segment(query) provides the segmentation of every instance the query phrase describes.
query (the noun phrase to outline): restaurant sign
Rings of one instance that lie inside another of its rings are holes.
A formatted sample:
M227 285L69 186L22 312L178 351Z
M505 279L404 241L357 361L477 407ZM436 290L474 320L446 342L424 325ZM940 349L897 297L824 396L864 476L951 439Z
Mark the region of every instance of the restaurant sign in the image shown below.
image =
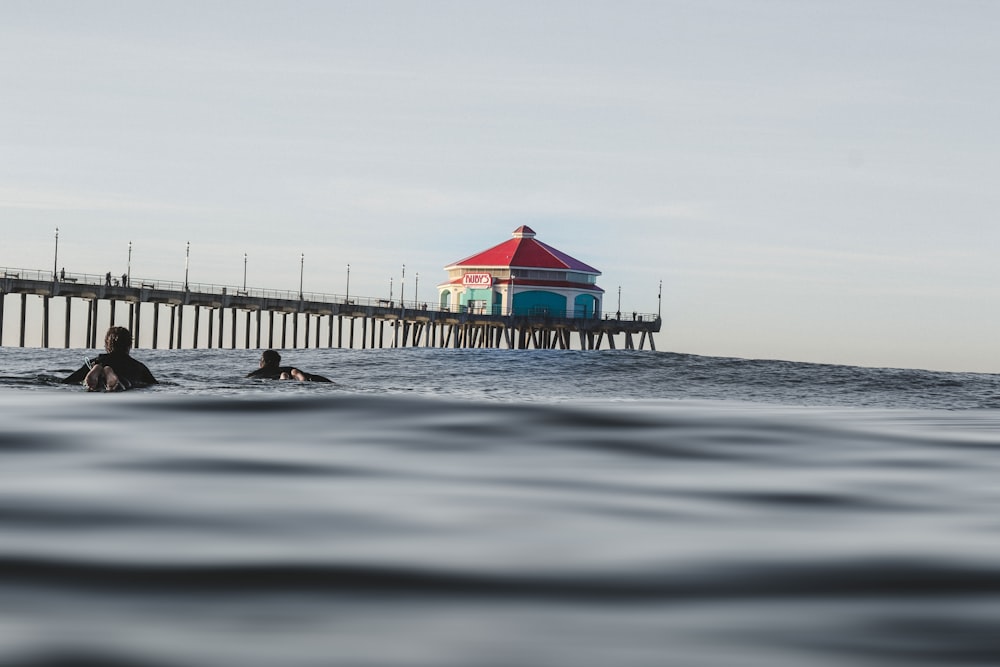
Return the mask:
M488 273L468 273L463 275L462 284L465 287L481 288L490 287L492 284L492 276Z

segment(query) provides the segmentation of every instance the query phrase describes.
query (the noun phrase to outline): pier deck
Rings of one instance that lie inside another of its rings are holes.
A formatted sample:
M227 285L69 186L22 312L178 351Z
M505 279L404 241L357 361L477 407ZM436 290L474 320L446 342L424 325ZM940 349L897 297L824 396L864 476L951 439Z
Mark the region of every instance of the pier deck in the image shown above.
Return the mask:
M403 304L383 299L255 289L246 290L214 285L186 285L164 281L136 280L129 285L108 284L101 277L76 274L55 280L42 271L5 269L0 280L0 345L4 344L4 301L8 295L20 295L18 345L25 348L30 295L41 301L41 347L50 347L52 300L59 298L63 312L63 347L69 348L73 335L72 313L86 305L85 348L96 348L106 326L125 325L132 331L136 347L165 348L207 348L422 347L537 349L616 349L619 337L622 349L655 349L653 334L660 331L662 321L658 315L631 313L626 318L605 316L589 318L564 317L559 314L493 314L437 310L418 303ZM117 303L128 305L127 318L116 310ZM170 322L161 321L161 307L166 309ZM276 315L281 335L276 338Z

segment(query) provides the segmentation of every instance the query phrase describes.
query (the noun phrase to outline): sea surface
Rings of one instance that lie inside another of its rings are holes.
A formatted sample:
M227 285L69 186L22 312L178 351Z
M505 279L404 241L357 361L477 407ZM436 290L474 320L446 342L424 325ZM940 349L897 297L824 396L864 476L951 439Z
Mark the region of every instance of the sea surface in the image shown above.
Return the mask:
M135 351L163 384L122 394L90 393L58 382L95 351L2 348L0 378L0 667L102 666L391 667L612 666L1000 666L1000 376L725 359L639 351L454 350L450 349L286 350L283 362L333 378L333 385L245 379L260 354L252 350Z

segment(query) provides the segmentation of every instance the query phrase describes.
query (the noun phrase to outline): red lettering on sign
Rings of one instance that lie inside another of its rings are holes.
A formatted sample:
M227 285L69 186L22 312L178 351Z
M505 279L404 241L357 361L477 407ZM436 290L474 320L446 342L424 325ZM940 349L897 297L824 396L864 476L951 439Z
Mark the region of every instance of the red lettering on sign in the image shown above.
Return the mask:
M488 287L492 285L493 278L491 274L487 273L468 273L463 276L462 283L464 287Z

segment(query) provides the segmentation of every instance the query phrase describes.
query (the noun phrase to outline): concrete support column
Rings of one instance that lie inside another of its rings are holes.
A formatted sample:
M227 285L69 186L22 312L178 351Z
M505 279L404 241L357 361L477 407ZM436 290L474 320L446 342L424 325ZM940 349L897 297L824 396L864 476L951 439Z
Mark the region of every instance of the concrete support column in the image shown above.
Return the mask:
M177 307L177 332L176 349L182 349L183 317L183 310L184 306L182 304Z
M154 310L153 328L152 339L152 349L157 349L158 340L159 318L159 309L160 305L158 302L153 304Z
M170 305L170 320L168 342L168 349L174 349L174 335L175 327L176 311L177 305Z
M49 348L49 327L50 323L49 318L49 306L50 296L43 296L43 319L42 342L42 348Z
M218 336L217 347L222 350L224 346L224 319L225 309L220 305L218 309Z
M245 325L245 349L250 349L251 327L251 312L246 310Z
M134 336L134 347L137 348L140 346L140 324L141 304L136 304L134 314L134 328L133 332Z
M86 302L87 312L87 322L86 326L84 347L89 349L93 346L91 344L92 332L93 304L93 300Z
M64 346L67 350L70 348L71 317L71 307L72 299L68 294L65 298L65 328L64 333L65 341ZM2 319L2 308L0 308L0 319Z
M27 294L21 294L20 324L19 345L21 348L25 347L26 325L26 316Z
M210 308L208 312L207 321L208 321L207 342L206 346L209 350L213 348L214 334L214 323L215 319L214 314L214 310Z
M198 349L200 318L201 305L194 305L194 323L193 330L192 349Z

